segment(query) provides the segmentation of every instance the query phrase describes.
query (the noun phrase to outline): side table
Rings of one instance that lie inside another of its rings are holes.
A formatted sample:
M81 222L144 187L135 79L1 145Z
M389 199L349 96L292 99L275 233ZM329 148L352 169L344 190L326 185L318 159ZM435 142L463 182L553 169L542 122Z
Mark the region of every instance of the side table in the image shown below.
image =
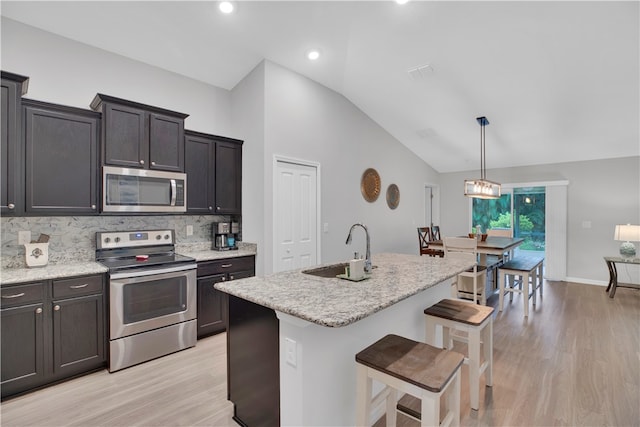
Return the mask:
M640 258L634 257L635 258L612 257L603 257L606 263L608 268L610 277L606 292L608 292L610 299L614 297L617 287L622 287L640 289L640 284L624 283L618 283L618 278L617 274L616 263L621 264L640 264Z

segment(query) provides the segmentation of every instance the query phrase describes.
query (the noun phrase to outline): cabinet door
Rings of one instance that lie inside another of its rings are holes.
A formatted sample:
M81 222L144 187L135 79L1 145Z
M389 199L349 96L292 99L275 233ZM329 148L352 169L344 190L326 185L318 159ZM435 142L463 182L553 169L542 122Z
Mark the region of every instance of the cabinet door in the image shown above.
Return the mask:
M55 377L61 377L71 375L103 366L106 360L105 355L105 326L103 316L103 294L53 301L53 373Z
M197 136L187 135L185 138L185 171L187 175L187 213L208 214L213 213L214 197L214 170L213 170L215 151L215 144L212 140Z
M103 126L105 126L104 133L103 155L104 163L110 165L137 168L146 168L149 160L149 150L146 120L146 114L144 110L116 104L105 103L104 109Z
M21 190L21 162L20 149L22 145L19 136L19 83L2 79L1 90L1 100L0 111L1 115L0 130L1 137L0 160L0 208L2 214L12 214L21 213L24 207L24 199L19 197Z
M26 183L26 213L31 214L97 214L97 189L98 175L97 148L99 117L95 112L83 112L52 106L41 106L30 104L25 107Z
M179 118L167 116L155 113L149 113L149 131L150 168L155 169L179 172L184 172L184 120Z
M0 355L1 363L1 378L0 389L3 397L17 393L39 385L43 382L45 365L44 320L43 303L8 308L0 310L1 324L1 343L2 351Z
M215 153L215 186L216 214L241 214L241 209L242 162L242 145L231 143L217 142Z
M226 311L226 294L215 289L214 284L227 280L226 274L217 274L219 275L209 276L203 278L199 278L197 282L198 288L198 307L197 314L198 338L208 335L224 331L226 327L225 315Z

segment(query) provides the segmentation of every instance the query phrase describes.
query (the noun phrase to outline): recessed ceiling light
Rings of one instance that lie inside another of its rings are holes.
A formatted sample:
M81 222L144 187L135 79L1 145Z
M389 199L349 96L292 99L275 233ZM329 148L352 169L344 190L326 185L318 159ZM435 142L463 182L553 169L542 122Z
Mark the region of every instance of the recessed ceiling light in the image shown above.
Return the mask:
M222 1L219 3L219 7L220 11L226 14L232 13L234 9L234 6L232 2L228 1Z
M395 0L397 4L402 5L406 4L409 0Z
M320 56L320 51L317 49L312 49L308 51L306 55L308 59L313 61L317 60Z

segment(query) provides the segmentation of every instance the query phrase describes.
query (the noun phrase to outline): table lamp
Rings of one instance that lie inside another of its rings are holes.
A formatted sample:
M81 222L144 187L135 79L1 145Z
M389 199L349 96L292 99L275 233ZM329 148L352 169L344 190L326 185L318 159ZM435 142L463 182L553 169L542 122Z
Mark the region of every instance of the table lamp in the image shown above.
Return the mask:
M625 225L616 225L615 230L614 236L614 240L623 242L620 247L620 255L625 258L632 257L636 256L636 251L634 243L630 242L636 242L640 241L640 225L632 225L629 224Z

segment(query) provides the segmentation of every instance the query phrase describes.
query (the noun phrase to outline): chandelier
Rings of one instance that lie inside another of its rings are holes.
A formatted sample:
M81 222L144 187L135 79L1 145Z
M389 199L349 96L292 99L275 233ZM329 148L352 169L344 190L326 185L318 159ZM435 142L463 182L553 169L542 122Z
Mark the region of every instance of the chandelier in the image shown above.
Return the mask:
M485 126L489 124L488 119L483 116L476 118L481 127L480 139L481 143L481 178L479 179L465 180L464 187L464 195L472 198L489 199L498 199L501 195L501 184L490 181L486 179L485 143Z

